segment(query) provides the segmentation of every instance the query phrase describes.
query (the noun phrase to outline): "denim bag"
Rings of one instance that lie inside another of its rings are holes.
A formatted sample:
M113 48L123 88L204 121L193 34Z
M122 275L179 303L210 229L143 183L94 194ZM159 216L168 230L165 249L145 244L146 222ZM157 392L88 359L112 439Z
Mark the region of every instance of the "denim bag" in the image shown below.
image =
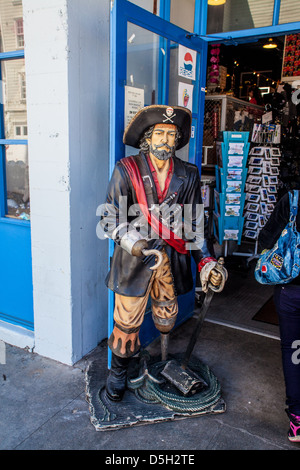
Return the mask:
M299 191L289 192L290 214L289 222L283 231L272 249L264 251L260 256L255 269L255 278L259 283L271 285L282 284L288 283L300 274L300 234L296 229L296 218L298 206L298 199Z

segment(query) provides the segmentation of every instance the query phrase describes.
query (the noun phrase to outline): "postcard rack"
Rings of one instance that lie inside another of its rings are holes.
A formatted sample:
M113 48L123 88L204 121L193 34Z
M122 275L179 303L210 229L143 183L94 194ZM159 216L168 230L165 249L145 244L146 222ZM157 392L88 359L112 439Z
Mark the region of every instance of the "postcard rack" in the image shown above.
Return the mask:
M248 174L245 188L246 192L246 196L244 218L245 219L244 236L250 240L257 241L260 230L264 226L273 210L277 201L278 183L280 160L281 153L280 148L271 145L269 146L253 146L249 154L248 167Z
M235 240L240 246L242 237L244 221L243 212L245 200L245 186L247 174L246 164L250 145L249 141L249 132L235 132L223 131L223 142L218 142L216 147L218 163L215 167L216 179L216 187L214 193L214 211L213 215L214 235L220 245L229 240Z

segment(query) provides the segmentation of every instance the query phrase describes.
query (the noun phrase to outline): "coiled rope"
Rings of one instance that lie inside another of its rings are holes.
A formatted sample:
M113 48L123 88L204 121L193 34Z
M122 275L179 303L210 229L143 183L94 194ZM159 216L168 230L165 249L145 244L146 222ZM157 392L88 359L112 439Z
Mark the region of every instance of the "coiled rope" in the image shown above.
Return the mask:
M207 387L191 396L182 396L180 392L176 393L176 389L168 384L157 383L160 378L159 373L165 365L167 361L162 361L149 366L149 374L141 377L140 380L128 381L128 388L135 393L137 397L146 403L160 404L173 411L190 414L200 412L215 405L221 399L221 388L217 379L207 365L204 364L197 360L190 359L189 368L196 373L207 383Z

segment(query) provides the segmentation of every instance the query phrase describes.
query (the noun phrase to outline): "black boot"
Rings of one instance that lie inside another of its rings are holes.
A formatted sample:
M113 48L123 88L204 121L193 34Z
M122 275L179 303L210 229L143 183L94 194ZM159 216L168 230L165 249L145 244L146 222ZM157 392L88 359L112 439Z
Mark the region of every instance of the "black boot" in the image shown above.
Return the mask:
M116 355L112 352L111 368L109 374L107 378L106 387L106 393L109 399L113 401L121 401L123 397L126 388L127 374L127 369L129 364L130 358L123 358Z

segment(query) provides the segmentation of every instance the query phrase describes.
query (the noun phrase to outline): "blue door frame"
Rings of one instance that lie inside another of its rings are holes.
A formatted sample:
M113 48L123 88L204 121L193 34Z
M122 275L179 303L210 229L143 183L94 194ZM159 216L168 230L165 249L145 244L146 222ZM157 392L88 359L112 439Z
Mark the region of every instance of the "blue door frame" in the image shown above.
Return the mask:
M126 154L122 141L124 117L124 85L126 81L127 22L131 22L161 36L162 46L166 52L165 56L160 58L161 88L157 99L157 104L167 104L169 73L168 64L170 40L200 52L200 59L197 63L197 79L194 94L198 99L198 109L193 114L193 125L196 131L195 138L191 142L190 161L196 164L201 172L204 110L205 91L207 67L207 51L210 44L216 43L235 44L257 38L288 34L300 31L300 22L279 25L280 0L274 0L273 18L272 26L260 28L222 33L215 35L207 35L207 0L195 0L195 16L193 32L186 31L169 22L170 18L170 0L160 0L160 11L158 17L126 0L114 0L111 12L111 35L110 39L111 51L110 62L111 66L110 139L110 174L112 173L115 163ZM154 338L155 334L148 324L146 333L141 330L141 340L144 345L149 344ZM113 293L109 291L109 336L113 327L113 310L114 300ZM183 299L183 304L188 305L188 311L193 304L193 294L189 300ZM113 253L113 242L109 243L109 260ZM189 315L183 315L183 320Z
M111 14L111 56L110 60L111 66L111 98L110 109L111 113L110 126L110 176L117 161L125 155L125 149L122 143L124 128L124 85L127 79L127 26L128 22L159 35L165 54L160 56L159 63L159 69L160 77L157 104L168 104L169 57L170 53L170 41L198 51L200 56L197 62L197 79L194 84L194 100L197 99L199 106L193 114L193 125L195 129L194 137L190 144L189 155L189 160L200 168L202 155L201 148L203 125L200 118L203 117L202 107L204 107L207 52L207 43L199 37L192 36L186 31L168 22L170 7L170 0L160 0L160 16L156 16L125 0L115 0ZM145 346L154 340L159 334L153 324L149 309L148 307L140 334L141 345ZM180 312L178 318L177 325L193 314L194 304L194 291L178 299ZM110 336L113 326L114 295L110 290L109 295L109 318L108 335ZM109 242L109 260L114 250L113 242Z
M3 99L1 99L0 108L0 320L32 330L34 329L33 308L32 270L31 249L30 221L25 220L20 220L5 216L7 213L6 180L6 157L5 148L9 145L28 145L27 140L11 139L5 139L4 114ZM0 53L0 80L2 80L2 65L3 61L19 59L24 58L24 50L19 50L10 52Z

